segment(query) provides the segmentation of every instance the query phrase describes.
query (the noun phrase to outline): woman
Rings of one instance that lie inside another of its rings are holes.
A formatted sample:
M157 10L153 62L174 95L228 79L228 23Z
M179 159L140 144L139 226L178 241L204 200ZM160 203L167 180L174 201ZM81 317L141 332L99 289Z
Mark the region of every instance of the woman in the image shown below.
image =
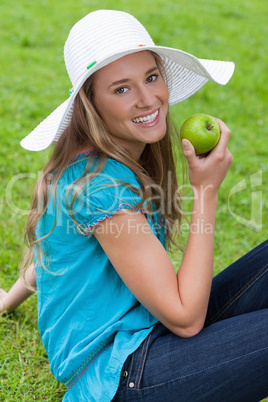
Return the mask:
M258 401L268 393L267 374L268 367L267 326L267 242L257 248L215 278L212 286L214 236L217 192L232 162L232 157L227 147L230 131L222 121L218 120L221 131L220 141L207 157L198 159L190 142L183 139L183 151L188 163L190 180L194 194L189 237L181 266L177 275L165 249L175 241L181 216L175 165L171 138L174 134L168 112L168 105L182 101L195 92L210 79L221 84L227 83L233 72L233 63L202 60L178 50L155 46L146 30L133 16L117 11L101 10L88 15L73 27L65 45L65 63L73 85L70 98L65 102L20 143L28 150L41 150L55 142L54 151L35 189L26 233L29 249L22 272L31 278L35 275L38 297L39 330L50 360L51 370L57 379L65 383L68 390L63 401L178 401L199 400ZM171 191L173 201L169 202L166 191ZM206 231L196 230L201 222ZM35 272L32 265L27 269L34 256Z

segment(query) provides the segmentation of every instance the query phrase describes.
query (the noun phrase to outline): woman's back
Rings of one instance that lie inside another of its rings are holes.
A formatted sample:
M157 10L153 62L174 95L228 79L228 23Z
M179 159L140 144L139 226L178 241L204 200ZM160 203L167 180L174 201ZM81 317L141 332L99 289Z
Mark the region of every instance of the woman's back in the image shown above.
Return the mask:
M40 333L49 357L52 372L59 381L64 382L76 398L82 398L83 392L87 393L94 387L94 395L99 395L99 400L104 401L108 394L107 389L111 389L111 395L117 385L115 374L121 369L126 357L136 349L152 329L157 320L137 300L122 281L98 242L90 232L102 220L123 209L130 209L141 201L140 197L124 185L117 185L121 181L127 181L138 189L139 185L134 175L127 167L112 159L108 159L102 172L91 180L74 205L74 216L88 234L84 234L79 231L69 213L69 208L65 204L66 196L70 203L73 193L66 195L71 184L83 174L87 164L87 155L80 155L64 172L57 186L57 223L51 234L41 242L45 269L38 263L36 269ZM48 207L38 226L38 237L45 236L53 227L55 212L53 197L51 197ZM155 231L152 218L147 215L151 228ZM79 392L74 385L79 377ZM106 389L105 396L101 393ZM115 231L121 229L115 227Z

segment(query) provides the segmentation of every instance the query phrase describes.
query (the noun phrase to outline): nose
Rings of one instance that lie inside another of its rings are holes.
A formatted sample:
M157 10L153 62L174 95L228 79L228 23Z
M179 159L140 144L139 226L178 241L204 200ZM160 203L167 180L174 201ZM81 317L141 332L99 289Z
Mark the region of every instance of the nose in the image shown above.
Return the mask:
M144 84L140 86L139 87L137 91L137 99L136 103L138 108L148 108L152 107L155 103L156 99L156 97L153 92L149 84Z

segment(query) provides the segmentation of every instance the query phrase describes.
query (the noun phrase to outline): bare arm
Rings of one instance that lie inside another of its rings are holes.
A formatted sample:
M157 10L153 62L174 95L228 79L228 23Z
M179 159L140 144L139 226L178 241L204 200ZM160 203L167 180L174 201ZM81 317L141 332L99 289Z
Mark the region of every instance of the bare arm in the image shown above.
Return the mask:
M20 277L14 284L8 292L6 292L2 289L0 289L0 314L4 314L6 312L10 312L14 310L33 293L28 289L26 287L22 279ZM36 287L36 280L34 268L34 264L31 264L28 268L26 274L26 280L32 287Z
M220 185L228 171L232 161L231 153L226 148L230 134L225 124L219 121L222 132L220 142L207 158L200 159L196 157L194 150L189 142L184 151L189 167L189 176L194 192L193 208L188 241L184 257L177 275L164 248L152 232L143 214L132 214L128 211L114 215L111 219L103 220L95 229L95 235L118 273L130 290L143 305L170 330L181 337L189 337L198 333L203 328L210 292L213 270L214 238L215 215L217 202L217 192ZM114 236L114 225L117 225L117 229L118 236ZM200 224L207 229L202 231Z
M184 151L189 167L189 178L193 188L193 205L189 236L185 253L181 266L178 272L178 280L181 298L183 302L184 306L192 306L193 310L193 327L188 327L195 332L202 329L205 320L209 298L213 274L214 242L215 217L217 202L217 193L221 183L226 175L233 160L230 152L227 148L227 144L230 136L230 131L224 123L217 119L221 129L221 138L217 147L211 152L207 158L199 159L196 157L193 146L187 141L187 147ZM196 305L191 304L195 301Z

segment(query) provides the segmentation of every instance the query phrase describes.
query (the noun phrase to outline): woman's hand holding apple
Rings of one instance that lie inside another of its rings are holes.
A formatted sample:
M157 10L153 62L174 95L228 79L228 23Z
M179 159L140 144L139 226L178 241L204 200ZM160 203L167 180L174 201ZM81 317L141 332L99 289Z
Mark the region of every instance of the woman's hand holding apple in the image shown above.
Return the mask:
M200 158L196 155L194 147L189 140L183 139L182 141L184 154L187 160L189 168L189 179L191 184L195 191L205 191L210 194L212 193L216 194L230 167L233 159L231 154L227 147L228 142L231 133L227 126L221 120L217 119L216 120L219 125L221 134L218 144L210 152L206 157Z

